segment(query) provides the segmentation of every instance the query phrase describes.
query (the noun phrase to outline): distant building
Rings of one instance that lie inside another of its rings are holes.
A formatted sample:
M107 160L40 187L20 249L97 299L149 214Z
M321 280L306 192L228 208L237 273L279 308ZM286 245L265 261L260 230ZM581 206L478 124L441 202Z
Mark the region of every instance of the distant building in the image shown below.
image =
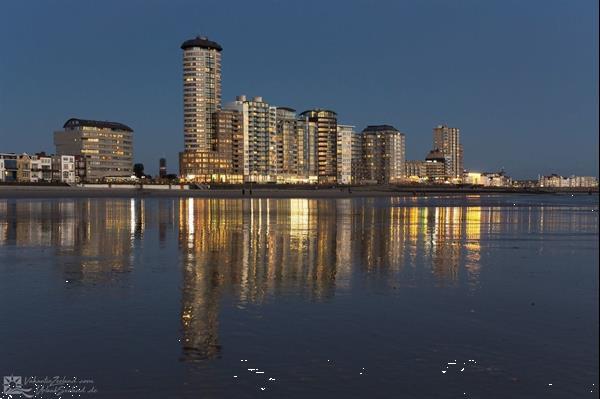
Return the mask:
M71 155L47 155L44 153L40 153L33 155L26 154L2 153L0 156L0 182L36 183L49 182L62 182L71 184L76 182L75 167L75 156Z
M513 187L522 188L534 188L539 187L539 183L538 180L526 179L528 180L513 180L512 185Z
M0 182L16 182L17 180L18 165L17 164L17 154L11 153L0 153Z
M443 152L438 149L430 151L426 157L425 164L426 174L428 181L433 182L441 182L445 181L448 175L446 168L447 164L446 162L446 158Z
M502 171L498 172L486 172L482 173L478 172L469 172L465 174L464 178L464 182L468 184L484 186L485 187L511 187L513 184L512 179L508 176Z
M590 176L570 176L570 186L572 187L591 188L598 187L598 180L596 177Z
M85 156L81 155L75 155L75 174L77 182L84 182L88 181L87 176L87 159Z
M180 154L180 174L190 180L201 180L210 175L210 165L215 155L211 152L215 133L214 129L213 116L221 107L221 55L222 47L217 43L205 37L200 36L186 41L180 46L183 52L183 92L184 114L184 152Z
M276 152L276 163L278 172L277 180L283 182L293 181L302 175L299 167L299 146L301 142L301 138L298 129L298 122L295 110L287 107L277 107L276 112L276 139L272 141Z
M364 174L364 166L363 135L362 133L353 131L352 133L351 152L352 150L351 163L351 174L352 184L359 184L363 180Z
M167 174L167 163L165 158L160 158L159 161L159 178L163 179L166 178Z
M53 155L52 159L53 181L71 184L76 183L76 173L75 156L71 155Z
M215 113L213 117L215 125L215 137L212 149L215 153L213 164L215 167L214 174L218 175L218 180L222 182L233 183L243 183L244 159L245 159L244 148L243 114L235 110L220 110Z
M44 152L35 153L35 157L32 161L32 181L47 182L51 182L53 177L52 166L52 158Z
M306 123L315 123L317 128L316 145L316 159L318 182L326 184L335 184L337 181L337 134L337 115L334 111L322 109L312 109L299 114L306 119Z
M392 126L388 125L370 125L365 128L362 133L363 137L364 179L367 182L381 184L397 183L401 181L405 178L405 135Z
M87 120L71 118L63 126L64 130L54 132L54 143L58 155L78 155L86 158L86 177L88 181L97 181L109 176L131 176L133 172L133 129L121 123L103 121Z
M433 129L433 148L438 149L443 153L445 161L445 171L447 179L456 180L460 180L463 176L463 148L460 142L460 130L457 128L452 128L445 125L439 125Z
M298 142L298 154L297 158L298 166L298 176L307 182L314 183L318 183L318 129L317 122L311 120L306 116L300 116L296 122L296 126Z
M540 176L538 184L539 184L539 187L558 188L566 188L570 187L575 188L591 188L598 187L598 181L596 177L588 176L574 176L566 177L555 174L545 176Z
M226 105L225 109L238 111L242 116L243 140L243 152L244 156L243 171L244 180L248 182L258 182L263 183L276 181L277 173L277 162L276 119L276 108L263 101L262 97L255 97L249 101L246 96L241 95L233 102Z
M427 165L426 161L415 160L405 161L405 174L407 178L412 181L419 182L423 179L427 179Z
M337 180L338 184L352 184L352 144L353 138L356 134L355 130L355 126L345 125L338 125L337 126L338 133L337 140Z

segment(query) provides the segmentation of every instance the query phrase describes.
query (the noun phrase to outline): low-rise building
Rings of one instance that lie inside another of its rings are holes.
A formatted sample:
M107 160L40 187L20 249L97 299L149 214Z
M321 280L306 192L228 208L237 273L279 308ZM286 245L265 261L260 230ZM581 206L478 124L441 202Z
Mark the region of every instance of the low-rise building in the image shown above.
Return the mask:
M486 172L482 173L478 172L469 172L465 174L464 178L464 182L468 184L477 185L487 187L512 187L512 179L508 176L502 171L498 172Z
M570 187L591 188L598 187L598 178L593 176L572 176L568 179L570 179Z
M18 165L17 164L17 154L11 153L0 153L0 182L16 182L17 180Z
M61 182L71 184L77 182L76 173L76 156L70 155L47 155L44 151L33 155L9 153L0 153L0 182L36 183L49 182Z
M30 156L31 167L30 172L30 182L52 182L52 161L51 157L42 152L34 155Z
M556 188L591 188L598 187L598 178L591 176L577 176L573 175L569 177L565 177L557 174L553 174L546 176L539 176L539 187Z
M426 161L415 160L405 161L405 174L408 180L415 182L421 182L427 178L427 165Z
M568 178L555 174L547 176L540 176L539 181L539 186L544 187L559 188L570 187L570 183Z
M121 123L104 121L87 120L71 118L63 126L64 130L54 132L54 143L58 155L77 155L86 157L86 180L91 181L98 181L110 176L125 176L130 177L133 173L133 129Z
M17 182L22 183L27 183L31 181L31 158L28 154L24 153L17 156Z
M76 183L76 171L75 156L71 155L53 155L52 158L53 181L58 182L72 184Z
M435 150L430 151L426 157L425 164L426 175L429 182L442 182L446 180L446 158L443 153L443 152L438 149L433 149Z

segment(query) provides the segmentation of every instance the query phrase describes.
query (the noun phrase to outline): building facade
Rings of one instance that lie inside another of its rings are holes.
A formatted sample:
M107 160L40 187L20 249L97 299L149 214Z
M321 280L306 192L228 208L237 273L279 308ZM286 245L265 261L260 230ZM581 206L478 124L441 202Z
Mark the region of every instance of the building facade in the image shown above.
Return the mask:
M64 130L54 132L54 141L57 155L77 155L86 157L87 181L98 181L108 177L130 177L133 172L133 129L121 123L103 121L87 120L71 118L63 126Z
M31 167L30 182L52 182L52 158L44 153L38 153L30 156Z
M276 181L278 169L276 126L276 107L271 106L260 97L255 97L250 100L242 94L233 102L226 105L226 109L240 112L242 122L243 150L243 175L246 182L266 183Z
M446 158L443 152L438 149L430 151L426 157L425 164L425 169L427 180L430 182L441 182L446 181L448 175L447 168Z
M0 153L0 182L16 182L17 180L18 165L17 164L17 154L11 153Z
M553 175L541 176L539 177L538 182L539 187L554 188L591 188L598 187L598 178L591 176L573 176L567 177L555 174L551 174Z
M497 172L486 172L482 173L476 172L469 172L465 174L463 181L468 184L478 185L486 187L512 187L512 179L502 171Z
M213 174L211 163L214 159L213 147L215 135L215 127L213 121L214 113L221 109L221 56L222 48L219 44L204 37L198 37L186 41L180 46L183 51L183 93L184 115L184 151L180 155L180 174L189 180L200 181Z
M159 161L159 178L163 179L166 178L167 174L167 166L166 159L164 158L160 158Z
M338 133L337 142L337 180L338 184L352 184L352 147L353 138L356 134L355 130L355 126L345 125L338 125L337 126Z
M317 145L318 127L316 122L309 120L307 116L302 116L296 121L296 126L298 142L298 155L297 159L298 165L298 176L307 182L314 183L318 183L318 156Z
M376 184L388 184L401 182L405 177L405 135L392 126L388 125L370 125L365 128L362 133L363 137L364 177L365 182Z
M216 169L214 173L218 174L218 180L223 182L232 183L239 183L243 182L244 155L244 142L243 117L241 113L235 110L220 110L215 113L213 117L215 125L215 141L213 147L213 151L215 155L213 163Z
M316 145L316 159L318 182L325 184L335 184L337 180L337 114L331 110L317 109L305 111L299 115L304 118L307 123L315 123L317 128Z
M25 153L21 154L0 154L0 182L32 183L57 182L73 184L77 182L77 177L75 171L75 156L71 155L46 155L44 152L31 155Z
M415 160L405 161L405 174L408 179L415 182L421 182L422 180L427 178L427 165L426 161Z
M276 114L276 137L275 144L277 159L278 181L288 182L298 178L302 175L299 167L299 145L300 139L298 129L298 122L295 110L287 107L277 107Z
M53 181L58 182L72 184L76 183L77 180L76 175L76 163L74 155L53 155L52 158ZM108 175L111 176L120 176L118 175Z
M463 176L464 167L463 162L463 149L460 140L460 129L448 127L447 125L439 125L433 129L433 148L439 150L443 153L445 161L446 177L451 180L460 181Z
M352 184L359 184L363 179L364 171L363 173L364 168L363 135L361 132L353 132L352 137L352 149L351 172L351 176Z

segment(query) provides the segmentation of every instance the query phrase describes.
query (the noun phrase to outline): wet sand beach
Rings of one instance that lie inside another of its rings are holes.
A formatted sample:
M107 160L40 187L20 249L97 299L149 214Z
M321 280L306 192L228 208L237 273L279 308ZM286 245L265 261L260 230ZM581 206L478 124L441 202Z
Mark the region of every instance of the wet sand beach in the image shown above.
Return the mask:
M571 193L588 194L588 190L579 189L556 191L533 189L486 188L432 186L376 186L340 187L336 188L324 187L315 188L310 186L294 187L267 187L263 186L255 187L242 186L216 187L201 189L181 189L177 186L163 189L151 188L147 186L143 188L123 187L116 186L110 187L82 187L37 185L8 185L0 187L0 198L119 198L142 197L155 197L159 198L172 197L217 198L339 198L372 197L418 196L433 195L478 194L530 194Z

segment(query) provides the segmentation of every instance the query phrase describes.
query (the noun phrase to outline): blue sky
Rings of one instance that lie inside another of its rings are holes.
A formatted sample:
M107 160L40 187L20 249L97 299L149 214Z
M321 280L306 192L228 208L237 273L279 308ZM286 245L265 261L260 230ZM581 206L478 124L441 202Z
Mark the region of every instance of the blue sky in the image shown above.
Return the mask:
M481 1L477 0L349 1L21 1L0 1L0 152L53 151L52 133L71 117L120 121L135 129L135 159L145 164L148 172L157 173L159 157L167 157L170 172L177 172L177 154L183 147L182 119L181 42L196 35L203 34L223 45L223 99L226 103L239 94L259 95L271 104L303 110L316 106L337 110L340 123L356 125L360 130L369 124L392 124L407 135L407 159L423 159L431 146L433 126L443 123L461 128L467 169L492 171L504 167L510 175L521 178L547 173L598 175L598 4L596 0L554 1Z

